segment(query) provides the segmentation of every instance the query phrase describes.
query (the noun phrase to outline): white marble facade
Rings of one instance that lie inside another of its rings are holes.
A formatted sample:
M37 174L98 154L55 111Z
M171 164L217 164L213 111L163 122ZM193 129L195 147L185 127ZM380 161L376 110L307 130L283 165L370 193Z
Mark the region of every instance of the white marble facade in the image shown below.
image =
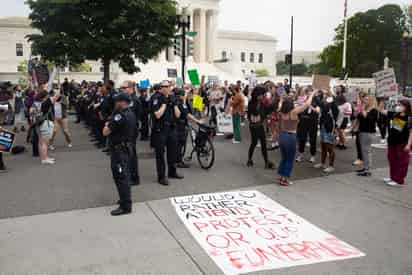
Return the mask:
M270 36L255 33L222 31L218 31L219 4L220 0L177 0L179 10L185 7L191 19L191 31L197 32L194 42L194 56L188 58L188 68L197 68L205 75L225 75L221 77L234 79L242 77L251 70L266 69L272 76L276 74L276 39ZM0 65L0 81L2 73L16 73L20 63L30 58L30 45L24 37L36 31L31 28L29 20L23 17L6 17L0 19ZM176 68L180 73L180 58L175 56L173 48L169 48L161 53L157 58L147 64L136 63L141 67L142 72L133 76L125 76L136 80L149 78L156 81L166 77L164 68ZM97 61L87 61L92 67L92 73L96 74L101 73L101 64ZM113 63L112 72L117 75L124 74L117 65ZM246 59L241 59L244 54ZM255 56L253 61L251 55Z

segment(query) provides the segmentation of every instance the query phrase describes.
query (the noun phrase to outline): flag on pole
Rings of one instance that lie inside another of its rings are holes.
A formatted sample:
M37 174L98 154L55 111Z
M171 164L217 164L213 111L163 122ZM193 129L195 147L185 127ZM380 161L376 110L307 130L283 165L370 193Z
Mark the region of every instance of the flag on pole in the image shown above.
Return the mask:
M346 19L347 18L347 14L348 4L347 0L345 0L344 9L344 18Z

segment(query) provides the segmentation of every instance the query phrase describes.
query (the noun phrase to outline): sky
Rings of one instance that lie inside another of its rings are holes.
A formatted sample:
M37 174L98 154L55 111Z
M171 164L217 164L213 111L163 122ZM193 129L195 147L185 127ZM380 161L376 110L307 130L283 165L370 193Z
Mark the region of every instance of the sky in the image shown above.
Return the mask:
M332 42L334 35L334 30L343 19L344 7L344 0L232 0L220 0L219 25L219 29L229 30L259 32L265 34L274 36L278 41L278 50L284 50L290 48L290 19L293 14L295 25L295 31L294 46L296 50L320 50L328 45ZM380 7L381 5L393 3L403 5L412 4L412 0L348 0L348 14L352 15L357 12ZM30 10L24 5L25 0L0 0L0 6L3 7L0 11L0 16L27 16Z

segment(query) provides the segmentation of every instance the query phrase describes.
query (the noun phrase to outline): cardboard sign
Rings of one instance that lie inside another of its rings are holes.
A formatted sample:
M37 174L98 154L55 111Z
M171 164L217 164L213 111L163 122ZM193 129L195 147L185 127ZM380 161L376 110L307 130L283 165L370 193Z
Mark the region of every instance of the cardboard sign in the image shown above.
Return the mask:
M16 135L16 134L3 128L1 129L0 130L0 152L8 153L11 152L12 149L15 141Z
M144 80L141 80L139 85L141 89L142 87L143 89L146 88L150 87L150 80L148 79Z
M167 69L168 77L171 78L177 78L177 69Z
M203 98L201 96L197 95L196 94L193 98L193 109L197 110L201 112L203 111Z
M376 96L379 97L389 97L398 95L398 86L397 84L395 72L393 68L391 68L373 74L374 80L375 78L376 88Z
M179 87L183 87L184 83L183 78L181 77L177 77L176 80L176 86Z
M315 226L269 198L257 191L239 191L187 196L172 198L171 202L181 220L207 254L209 255L225 274L229 275L249 273L265 270L278 269L310 264L361 257L366 255L357 249Z
M195 69L193 70L189 70L188 72L189 78L191 82L191 84L195 86L200 85L200 80L198 71Z
M312 85L314 90L330 90L330 87L331 77L327 75L314 75L313 78L313 83Z
M230 115L223 113L218 113L217 118L217 128L218 132L228 134L233 133L233 124L232 115Z
M37 78L38 85L43 85L48 83L49 79L49 73L48 68L46 64L40 64L35 67L36 80Z

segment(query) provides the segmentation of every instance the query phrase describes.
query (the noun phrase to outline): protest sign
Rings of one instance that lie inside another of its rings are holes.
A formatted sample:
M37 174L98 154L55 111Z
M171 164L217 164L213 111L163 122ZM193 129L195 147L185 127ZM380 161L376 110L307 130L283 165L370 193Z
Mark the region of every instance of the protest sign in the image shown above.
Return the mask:
M184 83L183 78L181 77L177 77L176 80L176 86L179 87L183 87Z
M201 96L197 95L196 94L193 98L193 109L197 110L201 112L203 111L203 98Z
M398 95L398 87L396 79L395 72L393 68L389 69L387 69L373 74L374 80L375 78L376 88L376 96L379 97L389 97Z
M208 194L171 198L171 202L181 220L200 245L226 275L242 274L266 270L286 268L294 266L354 258L365 256L362 252L313 225L284 207L257 191L239 191Z
M0 152L4 152L7 153L11 152L12 149L15 141L16 134L13 132L12 132L0 127Z
M48 68L46 64L38 64L40 65L36 65L35 70L36 77L38 84L39 85L43 85L47 83L48 83L49 79L49 73Z
M313 78L313 83L312 85L314 90L330 90L330 87L331 77L327 75L314 75Z
M228 133L233 133L233 124L232 115L229 115L225 113L218 113L217 118L217 128L218 132L223 133L230 134Z
M146 88L150 87L150 80L148 79L144 80L141 80L139 85L141 89L142 88Z
M190 80L192 85L196 85L194 86L200 85L200 80L198 72L195 68L194 70L189 70L188 72L189 78Z
M171 78L177 78L177 69L167 69L168 77Z

